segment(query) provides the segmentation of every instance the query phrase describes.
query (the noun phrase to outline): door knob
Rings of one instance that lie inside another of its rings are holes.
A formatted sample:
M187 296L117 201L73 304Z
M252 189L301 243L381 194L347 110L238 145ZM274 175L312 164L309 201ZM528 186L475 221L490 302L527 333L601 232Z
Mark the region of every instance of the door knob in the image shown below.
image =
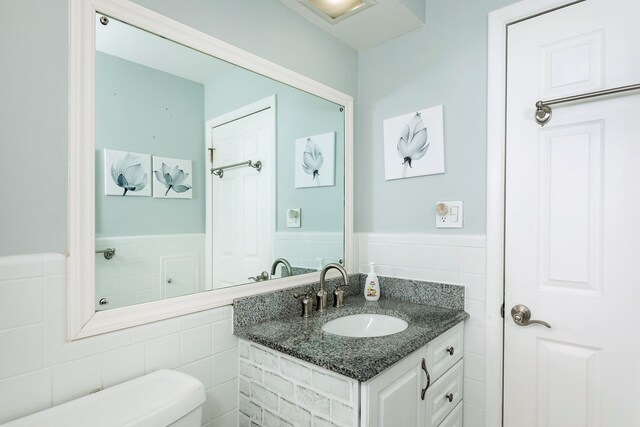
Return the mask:
M527 326L531 324L540 324L548 328L552 328L547 322L539 320L531 320L531 313L530 309L526 306L520 304L513 307L511 311L512 318L517 325L522 326Z

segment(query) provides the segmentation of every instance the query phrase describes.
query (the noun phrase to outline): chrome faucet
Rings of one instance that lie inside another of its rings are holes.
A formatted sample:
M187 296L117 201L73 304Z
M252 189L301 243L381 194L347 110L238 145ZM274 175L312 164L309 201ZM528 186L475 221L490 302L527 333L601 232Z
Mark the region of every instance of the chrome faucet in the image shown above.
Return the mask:
M336 263L331 263L324 266L320 273L319 285L320 287L319 291L316 294L317 300L317 304L316 309L320 312L326 311L327 299L328 292L325 289L325 277L328 270L333 269L337 269L342 276L346 286L348 286L348 274L344 268L344 267Z
M287 276L291 276L293 275L292 270L292 268L290 264L286 259L282 258L277 258L273 263L271 267L271 276L275 275L276 273L276 269L278 264L283 264L287 272Z

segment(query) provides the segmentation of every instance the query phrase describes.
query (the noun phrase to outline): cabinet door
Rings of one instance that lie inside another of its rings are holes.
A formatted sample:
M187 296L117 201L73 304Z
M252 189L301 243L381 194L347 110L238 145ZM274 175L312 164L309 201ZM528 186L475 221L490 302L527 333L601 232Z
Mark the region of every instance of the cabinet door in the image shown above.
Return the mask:
M425 426L425 402L421 400L421 390L426 386L426 375L421 367L425 354L425 348L423 347L366 383L362 384L362 426L379 427L398 427Z
M463 427L463 405L461 401L442 422L438 427Z
M461 360L433 384L428 390L426 394L426 418L429 426L438 426L458 403L462 400L463 392L463 361Z

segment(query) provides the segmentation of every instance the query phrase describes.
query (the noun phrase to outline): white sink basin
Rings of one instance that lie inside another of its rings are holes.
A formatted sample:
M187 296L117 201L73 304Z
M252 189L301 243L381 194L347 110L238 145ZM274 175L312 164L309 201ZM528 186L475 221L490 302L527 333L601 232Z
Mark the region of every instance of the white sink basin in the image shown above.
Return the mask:
M322 326L322 330L328 333L338 335L350 337L379 337L394 334L403 331L408 327L408 323L401 319L392 316L377 314L356 314L337 318L326 323Z

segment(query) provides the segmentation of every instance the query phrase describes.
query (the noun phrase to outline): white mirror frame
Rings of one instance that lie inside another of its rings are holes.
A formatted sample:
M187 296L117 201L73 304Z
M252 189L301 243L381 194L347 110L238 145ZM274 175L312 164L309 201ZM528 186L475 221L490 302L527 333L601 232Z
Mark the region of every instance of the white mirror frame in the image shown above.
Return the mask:
M102 13L278 81L344 106L345 110L345 183L344 260L348 271L355 272L353 230L353 98L341 92L182 24L126 0L70 0L69 88L68 197L68 228L69 232L67 318L68 339L73 340L151 322L230 304L237 298L296 286L318 280L318 273L295 276L264 282L205 292L131 306L95 312L95 177L94 142L95 28L95 13Z

